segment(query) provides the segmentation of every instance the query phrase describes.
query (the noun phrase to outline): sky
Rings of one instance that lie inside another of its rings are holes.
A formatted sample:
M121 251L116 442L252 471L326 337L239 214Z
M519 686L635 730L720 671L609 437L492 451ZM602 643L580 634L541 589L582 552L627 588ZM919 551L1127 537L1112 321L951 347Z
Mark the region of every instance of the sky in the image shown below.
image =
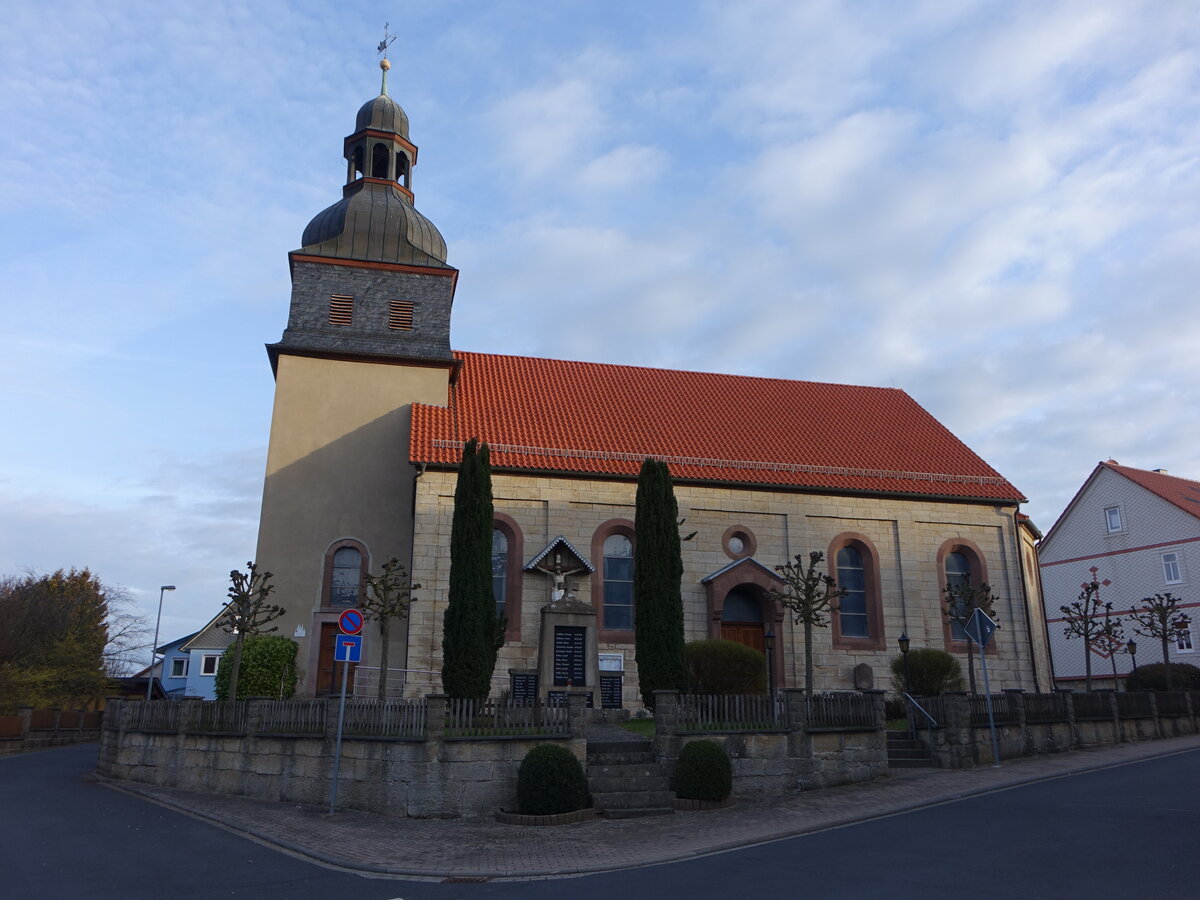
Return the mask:
M408 0L402 2L83 2L7 3L0 46L0 411L7 426L0 454L0 576L88 566L107 583L125 588L153 622L161 584L176 584L163 605L163 640L198 629L221 608L230 573L254 556L274 384L264 346L281 338L289 303L288 259L309 219L342 196L342 144L359 106L379 93L377 44L391 22L389 93L406 109L420 156L412 177L417 206L443 233L459 277L450 338L455 349L902 388L1030 498L1023 508L1045 532L1101 459L1200 479L1200 19L1191 3L1126 0L641 2Z

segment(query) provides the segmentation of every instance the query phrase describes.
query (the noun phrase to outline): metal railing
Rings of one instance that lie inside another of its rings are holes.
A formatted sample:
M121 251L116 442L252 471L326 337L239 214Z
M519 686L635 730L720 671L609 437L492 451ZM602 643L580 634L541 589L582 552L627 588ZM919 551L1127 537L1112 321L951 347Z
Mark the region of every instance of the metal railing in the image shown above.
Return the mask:
M915 698L906 692L901 695L906 702L907 714L906 718L909 726L910 737L915 740L919 729L923 727L929 730L939 727L938 720ZM927 700L940 700L940 698L927 698Z
M698 732L761 731L786 730L788 726L784 701L780 695L714 695L682 694L678 696L676 729L680 732Z

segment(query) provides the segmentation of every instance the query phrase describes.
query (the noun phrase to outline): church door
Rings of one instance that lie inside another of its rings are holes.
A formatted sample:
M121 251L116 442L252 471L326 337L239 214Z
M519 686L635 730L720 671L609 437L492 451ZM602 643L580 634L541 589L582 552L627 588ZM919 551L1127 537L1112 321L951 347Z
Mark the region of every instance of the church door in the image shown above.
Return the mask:
M753 595L743 589L735 588L726 596L722 608L721 637L750 647L765 654L764 634L761 605Z

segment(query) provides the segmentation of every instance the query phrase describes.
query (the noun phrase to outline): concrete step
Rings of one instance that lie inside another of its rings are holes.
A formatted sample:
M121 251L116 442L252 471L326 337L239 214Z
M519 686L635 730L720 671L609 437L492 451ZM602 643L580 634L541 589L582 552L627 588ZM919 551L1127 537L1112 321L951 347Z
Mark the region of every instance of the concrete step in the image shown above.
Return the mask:
M588 777L636 776L653 775L661 775L661 770L657 761L646 761L646 762L598 765L589 763L585 768Z
M657 765L657 756L651 751L636 753L629 752L621 753L602 753L594 754L589 752L585 763L589 766Z
M588 741L587 753L590 757L594 753L615 753L648 752L653 753L653 742L637 738L627 740Z
M672 815L675 811L672 806L656 807L602 810L598 814L608 819L623 819L662 815Z
M934 764L928 747L922 740L910 738L907 733L888 733L887 738L887 748L889 767L901 768L932 767Z
M935 763L927 757L912 759L901 759L889 757L888 764L890 768L936 768Z
M636 790L634 791L616 791L592 793L593 807L599 812L617 809L638 809L671 808L672 792L668 790Z
M621 774L598 777L588 776L588 782L589 790L593 795L614 792L657 791L663 791L669 787L668 780L663 776L657 773L638 775L625 775Z

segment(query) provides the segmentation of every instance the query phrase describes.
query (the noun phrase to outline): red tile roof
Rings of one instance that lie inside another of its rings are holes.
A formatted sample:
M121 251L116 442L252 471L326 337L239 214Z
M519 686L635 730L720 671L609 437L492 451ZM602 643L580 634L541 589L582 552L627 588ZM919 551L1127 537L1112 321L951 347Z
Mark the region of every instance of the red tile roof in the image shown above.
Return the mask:
M475 436L489 443L493 468L635 477L645 456L665 458L675 480L864 492L913 494L1007 502L1024 501L1023 495L901 390L459 352L461 367L447 408L414 403L410 452L411 461L439 465L457 465L463 441Z
M1200 482L1175 476L1162 472L1143 470L1121 465L1111 460L1099 464L1125 477L1195 517L1200 518Z

